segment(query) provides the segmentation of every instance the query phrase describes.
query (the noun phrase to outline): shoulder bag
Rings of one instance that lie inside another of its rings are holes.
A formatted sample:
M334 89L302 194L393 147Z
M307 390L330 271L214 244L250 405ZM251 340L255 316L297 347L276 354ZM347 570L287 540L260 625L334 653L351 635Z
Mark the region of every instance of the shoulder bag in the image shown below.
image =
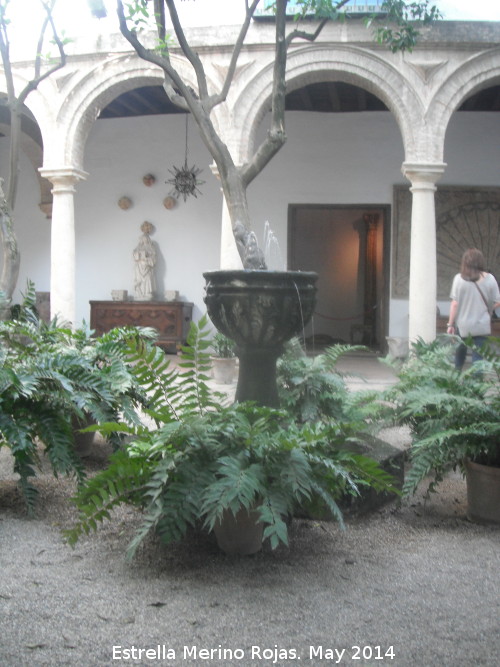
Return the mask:
M490 317L492 316L492 312L486 299L484 294L476 281L475 280L474 284L479 292L484 302Z

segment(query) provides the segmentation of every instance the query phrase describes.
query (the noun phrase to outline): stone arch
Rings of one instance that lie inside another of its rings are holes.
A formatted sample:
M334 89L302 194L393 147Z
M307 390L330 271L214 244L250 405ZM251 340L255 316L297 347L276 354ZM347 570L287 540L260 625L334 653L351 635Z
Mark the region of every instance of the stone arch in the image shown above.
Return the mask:
M92 126L103 108L113 99L120 94L142 85L161 85L164 80L163 71L159 67L141 59L135 55L128 54L109 59L94 66L66 95L65 104L60 110L57 118L60 140L52 146L54 150L46 154L45 167L70 166L83 171L85 145ZM183 59L172 55L171 60L187 84L196 88L196 82L187 62Z
M452 115L465 100L469 96L491 85L500 85L500 48L495 48L471 58L455 70L440 87L434 96L426 114L426 126L431 128L433 136L432 143L436 152L434 156L436 162L443 160L445 135Z
M361 48L344 45L332 47L325 45L305 46L289 55L287 70L287 88L292 90L310 82L330 80L342 81L362 87L378 96L394 114L403 137L406 159L416 142L416 131L422 122L423 110L422 102L396 67L396 61L392 65L376 54ZM240 108L234 115L238 120L236 129L239 133L238 141L234 143L240 146L239 162L244 162L252 150L258 125L267 111L266 106L271 96L273 68L271 62L255 75L240 95L235 106Z
M31 163L36 175L40 191L40 209L50 218L52 197L51 192L51 184L41 176L39 169L43 163L44 147L45 143L44 136L48 123L49 107L43 95L36 89L30 93L24 104L25 110L22 117L20 147ZM10 119L6 106L0 106L0 131L6 135L10 133ZM22 89L28 82L26 78L17 76L16 82L16 91L20 85ZM6 95L6 91L0 90L0 96Z

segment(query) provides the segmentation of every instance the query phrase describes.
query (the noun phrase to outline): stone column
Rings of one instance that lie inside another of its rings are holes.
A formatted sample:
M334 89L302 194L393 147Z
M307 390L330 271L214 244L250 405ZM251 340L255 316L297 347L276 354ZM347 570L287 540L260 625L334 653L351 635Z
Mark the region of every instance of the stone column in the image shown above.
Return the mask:
M78 181L87 179L87 172L71 167L64 167L59 169L40 169L41 175L49 180L53 186L52 193L53 197L51 235L51 267L50 282L51 318L57 315L60 320L74 325L76 317L75 298L76 291L75 276L75 239L74 216L74 199L75 185Z
M411 238L409 278L409 338L410 344L419 337L428 342L432 341L436 335L437 279L435 200L436 184L447 166L443 163L430 164L404 163L402 169L404 175L411 183L410 191L412 192Z
M221 236L220 268L226 270L237 270L242 269L242 262L238 252L232 229L232 225L224 196L223 195L222 209ZM212 173L219 179L218 169L214 163L211 166Z

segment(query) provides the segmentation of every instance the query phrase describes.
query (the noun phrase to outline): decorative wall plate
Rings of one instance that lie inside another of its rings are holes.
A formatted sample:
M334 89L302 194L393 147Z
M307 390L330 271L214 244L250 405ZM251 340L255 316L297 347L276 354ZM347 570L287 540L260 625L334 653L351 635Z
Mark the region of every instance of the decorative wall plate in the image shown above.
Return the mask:
M118 200L118 206L123 210L127 210L131 208L133 204L132 200L128 197L124 196Z

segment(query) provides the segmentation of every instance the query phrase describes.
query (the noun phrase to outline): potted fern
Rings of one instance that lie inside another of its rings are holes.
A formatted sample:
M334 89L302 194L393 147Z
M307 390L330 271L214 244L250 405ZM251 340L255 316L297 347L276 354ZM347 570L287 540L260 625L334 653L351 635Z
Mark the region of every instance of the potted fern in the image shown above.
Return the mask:
M180 539L191 525L215 531L220 547L228 553L252 553L261 548L263 540L268 540L272 548L288 541L287 521L297 507L318 496L336 519L343 520L336 500L347 493L357 494L361 485L383 490L391 488L392 478L371 459L344 449L345 431L337 420L327 423L297 424L287 411L247 402L221 406L221 395L210 390L206 382L210 365L209 350L211 343L205 329L206 321L203 317L199 324L192 323L187 345L182 351L181 371L171 370L161 350L129 343L130 359L137 377L150 391L151 398L145 412L154 425L131 426L121 423L102 425L98 429L105 433L119 430L131 436L131 443L113 455L108 468L85 482L75 499L81 513L79 522L65 534L71 545L105 518L110 520L112 508L123 503L135 505L144 513L143 523L131 544L128 552L131 557L146 535L154 529L165 543ZM255 529L254 539L247 541L249 528ZM243 521L243 540L240 529Z
M389 391L387 397L392 404L395 418L399 423L409 425L412 435L412 444L410 452L410 467L403 490L407 494L413 493L421 482L428 479L430 491L434 491L448 469L460 469L466 477L468 506L467 515L472 520L500 523L500 359L498 355L499 339L490 339L490 344L481 350L484 359L462 372L455 370L453 356L455 342L446 337L444 341L438 340L431 343L418 342L413 348L413 353L400 370L398 383Z
M74 474L81 483L85 475L76 442L80 425L87 424L89 419L95 422L106 422L120 418L129 423L139 422L138 409L147 399L127 367L123 352L124 341L131 337L151 336L153 332L131 328L116 330L99 338L94 338L86 327L74 331L58 324L56 320L46 324L39 318L35 308L35 292L33 283L28 283L23 303L15 308L15 319L0 321L0 447L7 446L13 454L15 471L20 475L20 485L29 511L33 513L37 491L32 482L41 451L47 455L55 475ZM120 443L119 433L112 436L115 447Z
M213 354L211 357L214 381L218 384L231 384L236 376L237 366L237 359L235 353L235 345L234 341L220 332L216 332L212 339L211 344Z

